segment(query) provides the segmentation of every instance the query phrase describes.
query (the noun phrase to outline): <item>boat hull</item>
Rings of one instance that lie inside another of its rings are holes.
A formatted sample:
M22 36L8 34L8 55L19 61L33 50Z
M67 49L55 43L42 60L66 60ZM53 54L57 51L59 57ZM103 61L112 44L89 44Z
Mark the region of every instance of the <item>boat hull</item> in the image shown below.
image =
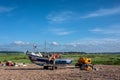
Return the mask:
M40 65L45 64L53 64L53 61L51 59L49 62L48 58L44 57L40 57L31 55L28 55L28 56L31 61L32 62ZM65 64L63 65L67 64L71 64L72 63L72 59L65 59L59 58L61 59L55 59L55 64Z

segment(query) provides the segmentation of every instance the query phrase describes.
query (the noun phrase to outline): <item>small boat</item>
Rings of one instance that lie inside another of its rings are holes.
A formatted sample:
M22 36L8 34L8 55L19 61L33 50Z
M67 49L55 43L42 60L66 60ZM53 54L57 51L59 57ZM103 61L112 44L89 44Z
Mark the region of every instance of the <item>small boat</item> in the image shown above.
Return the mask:
M48 69L48 67L52 67L53 70L55 68L56 70L58 66L63 66L68 65L72 63L72 59L56 58L54 54L54 58L53 60L53 56L52 58L53 54L52 56L47 55L49 56L44 56L39 52L26 52L27 57L28 56L32 63L34 63L40 66L43 66L45 68L43 69Z

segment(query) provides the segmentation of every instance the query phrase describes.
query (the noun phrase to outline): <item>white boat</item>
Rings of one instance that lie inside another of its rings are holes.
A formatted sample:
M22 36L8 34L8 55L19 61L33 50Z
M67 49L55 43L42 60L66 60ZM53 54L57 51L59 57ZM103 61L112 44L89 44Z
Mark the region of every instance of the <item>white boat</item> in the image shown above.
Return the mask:
M53 60L51 59L50 61L50 56L47 57L42 55L40 52L27 52L26 55L28 56L32 63L34 63L40 66L44 66L44 69L48 69L48 67L52 67L52 69L57 68L57 66L65 66L72 63L72 59L56 58Z

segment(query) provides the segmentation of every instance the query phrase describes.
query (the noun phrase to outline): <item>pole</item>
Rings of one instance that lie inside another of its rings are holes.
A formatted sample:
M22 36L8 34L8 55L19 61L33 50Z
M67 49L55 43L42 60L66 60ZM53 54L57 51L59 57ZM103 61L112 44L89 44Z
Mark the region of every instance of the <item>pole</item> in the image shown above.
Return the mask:
M45 55L46 53L46 39L45 41Z

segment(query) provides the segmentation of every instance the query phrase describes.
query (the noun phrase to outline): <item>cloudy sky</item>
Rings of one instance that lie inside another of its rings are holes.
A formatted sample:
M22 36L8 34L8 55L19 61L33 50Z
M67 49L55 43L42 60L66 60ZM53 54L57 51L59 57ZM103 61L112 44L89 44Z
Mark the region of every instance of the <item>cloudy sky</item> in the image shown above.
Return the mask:
M0 51L5 50L15 50L19 51L32 50L33 45L36 45L40 51L44 51L44 44L46 40L46 43L47 51L74 51L95 52L120 52L120 0L0 0Z

